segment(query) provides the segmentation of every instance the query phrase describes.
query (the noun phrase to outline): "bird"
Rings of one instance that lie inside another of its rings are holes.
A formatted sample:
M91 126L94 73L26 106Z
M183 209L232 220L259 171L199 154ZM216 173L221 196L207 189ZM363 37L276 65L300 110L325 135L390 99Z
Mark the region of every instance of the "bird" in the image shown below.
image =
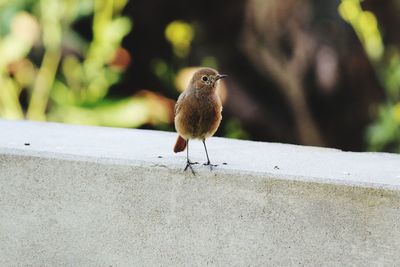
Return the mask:
M174 148L175 153L181 152L187 149L185 172L189 167L194 176L196 174L191 166L199 163L197 162L191 162L189 158L189 141L193 139L197 139L202 140L204 147L207 158L207 162L203 164L210 167L211 171L216 165L211 165L206 145L206 139L214 135L218 128L222 119L222 104L219 96L216 91L217 85L219 80L227 77L228 75L218 73L215 69L209 68L202 68L194 73L188 86L180 95L175 105L175 115L174 120L175 126L178 136Z

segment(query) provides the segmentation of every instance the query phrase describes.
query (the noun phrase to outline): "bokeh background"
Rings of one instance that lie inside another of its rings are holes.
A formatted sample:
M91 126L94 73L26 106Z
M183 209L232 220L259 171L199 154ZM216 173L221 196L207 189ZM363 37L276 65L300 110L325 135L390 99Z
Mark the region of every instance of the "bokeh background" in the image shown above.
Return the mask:
M119 127L154 129L173 131L173 109L175 101L188 82L193 71L200 66L212 67L230 76L218 89L224 103L223 121L217 135L233 138L333 147L347 150L400 152L400 0L330 0L326 1L308 0L150 0L0 0L0 118L21 119Z

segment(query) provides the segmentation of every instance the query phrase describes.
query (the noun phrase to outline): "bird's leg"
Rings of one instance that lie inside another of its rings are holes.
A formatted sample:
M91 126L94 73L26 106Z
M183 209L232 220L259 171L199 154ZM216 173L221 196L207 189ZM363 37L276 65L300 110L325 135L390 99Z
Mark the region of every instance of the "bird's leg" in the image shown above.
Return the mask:
M207 162L202 165L209 166L210 166L211 171L213 167L217 167L219 165L215 165L211 164L208 154L207 148L205 143L205 139L204 138L203 143L205 150L207 158Z
M194 176L195 174L195 173L192 167L192 165L198 164L198 162L191 162L189 159L189 139L185 142L187 142L187 164L185 168L184 169L185 172L189 167L190 169Z

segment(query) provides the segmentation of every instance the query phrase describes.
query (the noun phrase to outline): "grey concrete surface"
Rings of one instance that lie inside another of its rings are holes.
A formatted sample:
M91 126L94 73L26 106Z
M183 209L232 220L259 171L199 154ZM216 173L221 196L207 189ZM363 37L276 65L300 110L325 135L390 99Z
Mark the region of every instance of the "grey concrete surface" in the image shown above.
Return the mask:
M78 126L44 123L0 121L0 266L241 266L400 266L400 155L379 153L354 153L322 148L212 138L208 143L211 160L219 166L211 172L206 166L195 166L196 176L182 170L185 164L185 153L173 154L172 147L176 137L173 133L150 131ZM194 161L205 162L205 156L200 142L193 142L190 152Z

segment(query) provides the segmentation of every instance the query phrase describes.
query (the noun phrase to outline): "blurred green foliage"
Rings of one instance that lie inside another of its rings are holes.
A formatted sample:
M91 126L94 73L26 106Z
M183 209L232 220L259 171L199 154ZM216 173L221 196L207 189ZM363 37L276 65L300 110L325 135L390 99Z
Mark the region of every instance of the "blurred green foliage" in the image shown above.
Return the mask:
M131 56L121 45L123 38L131 31L132 23L130 18L120 15L128 0L17 0L15 1L0 1L0 73L0 117L11 119L47 120L74 123L128 127L135 127L155 121L160 122L170 122L169 103L161 102L151 94L145 93L125 99L109 99L108 94L111 86L118 82L130 61ZM88 41L74 29L74 25L83 18L92 20L92 38ZM151 111L161 103L163 110L158 114ZM25 105L22 100L25 96Z
M339 8L339 12L343 19L349 23L354 29L365 49L368 55L380 81L386 92L386 102L382 104L379 108L376 120L367 130L366 137L369 151L377 151L400 152L400 52L397 48L389 46L385 47L382 40L382 34L379 28L378 22L374 14L368 11L363 10L361 6L361 0L342 0Z
M130 52L122 47L122 39L132 30L132 20L121 14L128 0L22 0L8 1L0 0L0 118L13 119L22 119L123 127L138 127L150 124L159 129L171 129L174 101L153 92L159 90L141 90L133 96L122 99L112 99L109 95L111 87L120 81L132 58ZM197 33L193 24L178 20L165 25L164 37L171 46L171 58L154 58L150 63L154 73L168 93L175 97L186 85L191 72L186 72L192 45ZM217 62L214 57L205 55L199 65L217 68ZM238 137L244 136L238 123L228 123L228 130Z

